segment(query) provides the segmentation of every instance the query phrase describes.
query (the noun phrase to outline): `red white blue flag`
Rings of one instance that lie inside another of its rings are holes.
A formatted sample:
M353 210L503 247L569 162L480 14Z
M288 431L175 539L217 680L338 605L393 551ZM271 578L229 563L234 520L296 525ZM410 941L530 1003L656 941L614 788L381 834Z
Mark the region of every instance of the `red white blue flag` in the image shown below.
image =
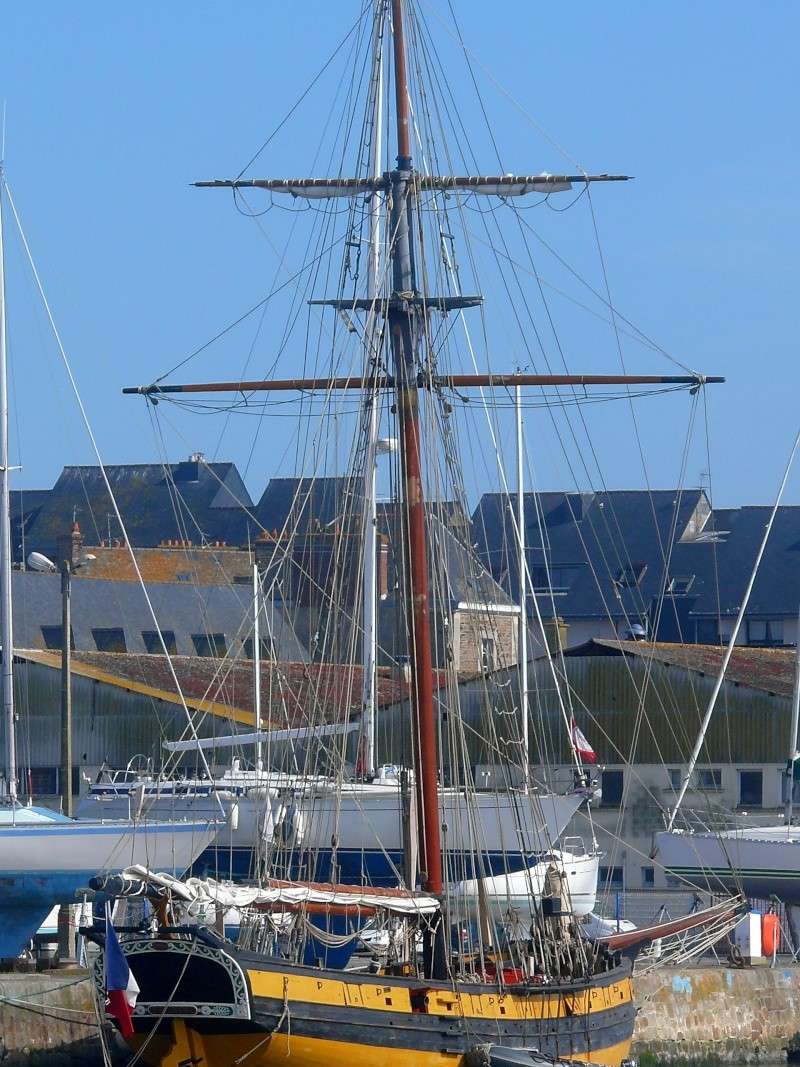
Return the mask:
M573 748L582 763L589 764L597 764L597 755L583 733L577 725L573 716L570 726L570 735Z
M106 911L105 980L106 992L106 1008L108 1013L117 1020L121 1034L125 1039L133 1036L132 1010L140 990L122 951L111 920L111 910L107 904Z

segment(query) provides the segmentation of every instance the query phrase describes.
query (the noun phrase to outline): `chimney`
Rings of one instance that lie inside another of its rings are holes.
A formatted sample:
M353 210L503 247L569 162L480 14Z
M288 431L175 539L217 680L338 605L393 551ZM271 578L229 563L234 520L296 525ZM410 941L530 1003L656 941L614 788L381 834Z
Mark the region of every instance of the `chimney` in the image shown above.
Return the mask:
M69 534L59 535L57 539L57 564L60 570L65 562L68 562L73 570L81 559L83 554L83 537L77 520L73 520Z
M545 639L551 655L555 654L561 649L566 649L568 638L569 625L560 615L552 618L543 620L543 626Z

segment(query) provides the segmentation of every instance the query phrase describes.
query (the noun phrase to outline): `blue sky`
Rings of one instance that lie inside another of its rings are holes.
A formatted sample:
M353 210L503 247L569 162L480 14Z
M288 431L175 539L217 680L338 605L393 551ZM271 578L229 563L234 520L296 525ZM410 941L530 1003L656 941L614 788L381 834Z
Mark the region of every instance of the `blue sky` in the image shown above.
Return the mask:
M106 461L153 462L161 452L143 401L120 396L121 386L152 380L255 303L272 285L288 223L267 214L260 228L234 210L229 196L190 189L196 178L236 175L313 77L358 11L352 1L303 5L192 2L64 5L51 2L7 7L0 37L0 92L7 105L6 171ZM630 319L688 366L729 378L708 397L714 502L725 505L770 502L797 426L798 230L797 52L800 11L794 2L677 4L533 5L494 10L478 0L458 0L461 31L470 50L515 99L587 170L632 173L636 182L595 190L593 198L613 299ZM13 236L8 233L9 321L16 406L15 449L23 466L17 485L48 486L65 463L93 461ZM637 408L646 475L626 406L612 403L586 410L605 485L613 488L676 484L690 404L681 396L645 401ZM292 418L272 419L253 446L254 419L165 412L161 430L170 459L195 448L239 462L256 496L270 475L293 472ZM308 170L341 72L335 65L249 173L282 177ZM539 172L567 166L557 151L479 69L477 80L508 170ZM266 370L281 327L268 321L256 340L253 320L193 361L184 373L195 379L236 376L252 344L252 371ZM571 371L619 369L612 332L583 324L580 309L554 298ZM464 68L445 30L447 0L419 1L468 122L475 125L478 160L488 170L496 169ZM603 284L589 214L583 202L563 215L548 213L541 229L594 286ZM529 445L541 488L573 488L556 440L537 411L526 416ZM695 486L708 466L701 413L687 464L686 483ZM634 346L624 352L629 369L671 373L671 364ZM491 487L491 471L471 463L470 493ZM299 370L299 354L289 345L280 370ZM563 272L544 261L541 274L558 286ZM800 475L790 485L787 500L800 503Z

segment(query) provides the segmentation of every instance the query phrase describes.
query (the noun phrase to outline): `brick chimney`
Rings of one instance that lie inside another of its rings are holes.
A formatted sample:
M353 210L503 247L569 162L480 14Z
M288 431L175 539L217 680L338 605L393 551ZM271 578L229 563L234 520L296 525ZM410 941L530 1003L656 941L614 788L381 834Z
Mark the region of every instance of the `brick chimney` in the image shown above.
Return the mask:
M69 534L60 535L57 539L57 565L60 570L67 560L73 569L82 558L84 541L78 521L73 520Z

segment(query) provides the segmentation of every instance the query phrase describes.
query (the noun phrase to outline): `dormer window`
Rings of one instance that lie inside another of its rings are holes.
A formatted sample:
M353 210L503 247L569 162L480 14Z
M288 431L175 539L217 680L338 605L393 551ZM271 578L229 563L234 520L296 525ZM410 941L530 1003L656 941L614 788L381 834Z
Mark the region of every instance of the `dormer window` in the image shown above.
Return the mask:
M695 579L695 575L684 575L682 576L675 576L670 579L667 589L668 593L674 595L683 595L688 594L692 587Z
M617 586L623 588L637 588L640 584L647 570L647 563L633 563L629 565L621 568L617 571L614 581Z

